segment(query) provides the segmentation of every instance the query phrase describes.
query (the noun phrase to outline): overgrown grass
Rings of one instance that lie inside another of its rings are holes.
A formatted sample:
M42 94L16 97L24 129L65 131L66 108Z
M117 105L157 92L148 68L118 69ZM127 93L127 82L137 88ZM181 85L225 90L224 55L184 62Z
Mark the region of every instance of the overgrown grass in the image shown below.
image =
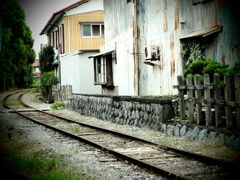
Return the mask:
M12 174L20 175L27 178L37 180L86 180L90 177L86 177L81 170L75 171L68 167L68 163L62 156L47 152L46 153L41 151L39 152L27 152L25 149L27 145L20 145L15 142L8 146L4 151L1 149L3 155L6 159L5 167L10 170Z
M8 101L7 100L6 105L20 105L21 103L17 100L13 100L12 101Z
M54 103L50 108L53 110L60 110L64 109L64 103L60 102L56 102L58 103Z

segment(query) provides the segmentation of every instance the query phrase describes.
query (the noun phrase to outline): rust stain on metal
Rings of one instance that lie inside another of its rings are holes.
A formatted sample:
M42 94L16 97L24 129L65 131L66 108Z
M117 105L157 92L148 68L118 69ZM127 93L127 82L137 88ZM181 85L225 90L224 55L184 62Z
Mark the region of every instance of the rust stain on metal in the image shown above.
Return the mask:
M137 30L137 37L140 37L140 32L141 34L140 28L138 25Z
M180 25L179 18L179 0L175 0L174 3L175 10L174 8L175 14L175 30L178 29L179 29L179 23Z
M164 3L164 32L167 32L168 30L168 25L167 12L167 1L165 0Z
M171 58L171 65L170 63L171 69L171 78L175 73L175 65L174 50L174 36L175 35L171 34L170 39L170 44Z

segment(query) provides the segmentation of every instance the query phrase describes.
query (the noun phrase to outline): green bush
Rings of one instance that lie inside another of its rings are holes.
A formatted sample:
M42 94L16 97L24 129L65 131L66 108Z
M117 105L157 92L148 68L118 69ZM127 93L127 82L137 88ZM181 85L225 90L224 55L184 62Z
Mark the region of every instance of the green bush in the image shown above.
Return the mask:
M46 72L42 74L40 78L40 80L41 88L43 92L47 92L48 94L49 90L53 87L51 86L57 84L57 78L54 74L54 72Z
M196 61L190 64L188 68L184 71L184 84L186 81L186 77L187 75L191 75L194 76L195 74L199 74L200 76L201 83L203 83L203 75L205 74L209 74L211 82L213 81L213 77L214 73L219 73L220 77L220 80L223 81L224 77L224 73L229 73L231 76L232 78L235 74L236 73L240 73L240 62L236 63L234 67L230 69L228 64L222 64L213 60L209 60L203 61L205 60L198 60L200 61Z

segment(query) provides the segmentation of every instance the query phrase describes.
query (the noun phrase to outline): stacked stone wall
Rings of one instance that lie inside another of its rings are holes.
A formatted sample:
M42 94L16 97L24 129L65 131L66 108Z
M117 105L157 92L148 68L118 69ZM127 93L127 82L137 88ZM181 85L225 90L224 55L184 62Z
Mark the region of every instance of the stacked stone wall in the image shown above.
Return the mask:
M175 124L167 121L175 116L172 104L172 98L163 98L143 97L145 98L122 96L115 96L93 95L88 95L74 94L67 99L64 103L66 108L77 112L83 115L90 116L100 119L107 120L111 121L118 124L127 125L131 125L142 128L149 128L154 130L163 132L170 136L185 136L186 139L191 140L198 140L202 141L204 140L211 143L221 145L225 144L230 147L236 150L240 150L240 140L239 133L235 133L233 134L205 128L186 124Z
M95 118L101 119L108 120L118 124L122 124L133 125L139 127L144 127L159 130L161 129L161 124L165 122L175 116L173 110L171 102L171 98L163 98L165 99L157 98L150 98L152 97L147 98L129 97L112 96L86 95L71 95L65 102L66 108L73 110L83 115L97 117Z

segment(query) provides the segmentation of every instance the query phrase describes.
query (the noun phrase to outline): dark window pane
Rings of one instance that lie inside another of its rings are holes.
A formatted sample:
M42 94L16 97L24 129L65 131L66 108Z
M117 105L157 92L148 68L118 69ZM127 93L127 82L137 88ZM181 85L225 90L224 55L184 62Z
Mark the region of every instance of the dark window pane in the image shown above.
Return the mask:
M100 26L98 25L92 25L92 34L93 32L92 36L100 36Z
M84 25L82 26L83 30L83 36L91 36L91 32L90 25Z

